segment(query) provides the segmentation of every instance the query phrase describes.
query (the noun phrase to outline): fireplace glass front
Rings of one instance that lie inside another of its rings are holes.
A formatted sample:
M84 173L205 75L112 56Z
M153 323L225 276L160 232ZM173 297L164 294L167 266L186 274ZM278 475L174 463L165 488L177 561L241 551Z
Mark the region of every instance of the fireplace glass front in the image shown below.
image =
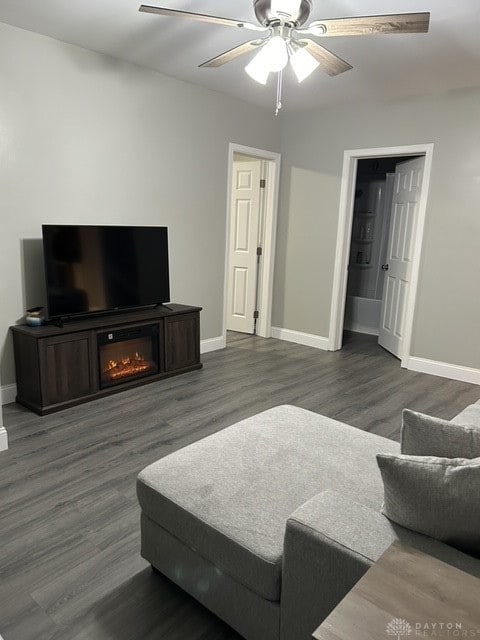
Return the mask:
M104 388L127 382L131 380L153 375L159 372L159 354L158 325L147 325L121 329L109 332L102 332L97 334L97 339L99 358L100 387Z

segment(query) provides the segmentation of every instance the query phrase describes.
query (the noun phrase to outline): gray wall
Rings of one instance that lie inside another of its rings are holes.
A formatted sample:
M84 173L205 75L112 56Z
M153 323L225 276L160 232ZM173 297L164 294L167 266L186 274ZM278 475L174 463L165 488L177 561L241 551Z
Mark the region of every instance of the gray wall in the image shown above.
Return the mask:
M172 300L203 306L202 338L217 337L222 330L227 166L227 145L231 142L282 152L282 179L273 308L273 325L323 336L328 336L343 150L433 142L435 146L413 339L413 356L480 368L480 345L476 335L480 317L480 214L480 90L472 90L374 105L360 105L296 114L286 108L278 120L265 111L222 95L38 35L0 24L0 268L2 274L0 296L0 376L4 385L15 382L9 325L21 319L27 306L44 303L40 235L41 222L168 224L171 244Z
M279 125L269 110L263 110L210 91L73 46L49 38L0 24L0 247L1 297L0 318L1 380L4 385L15 382L9 326L23 317L26 307L45 303L41 243L41 223L168 224L170 240L172 301L203 306L202 339L222 335L228 142L278 151Z
M382 104L357 105L300 114L282 114L282 185L277 246L276 273L274 289L273 325L328 337L343 154L346 149L394 146L434 142L433 163L413 334L412 355L419 357L476 368L480 368L480 343L478 336L480 312L480 129L478 125L480 109L480 90L467 90Z

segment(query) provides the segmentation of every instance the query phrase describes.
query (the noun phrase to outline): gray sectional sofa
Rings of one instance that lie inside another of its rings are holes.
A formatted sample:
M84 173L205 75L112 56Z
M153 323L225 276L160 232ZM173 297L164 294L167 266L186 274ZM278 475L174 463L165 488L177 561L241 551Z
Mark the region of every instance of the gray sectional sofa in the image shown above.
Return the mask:
M309 640L312 632L394 540L401 540L451 564L480 577L480 561L438 541L395 525L380 513L384 488L376 461L376 453L399 453L399 444L305 410L285 405L258 414L184 448L147 467L138 476L137 492L142 511L141 520L142 555L154 567L184 589L249 640ZM453 421L480 424L480 402L466 409Z

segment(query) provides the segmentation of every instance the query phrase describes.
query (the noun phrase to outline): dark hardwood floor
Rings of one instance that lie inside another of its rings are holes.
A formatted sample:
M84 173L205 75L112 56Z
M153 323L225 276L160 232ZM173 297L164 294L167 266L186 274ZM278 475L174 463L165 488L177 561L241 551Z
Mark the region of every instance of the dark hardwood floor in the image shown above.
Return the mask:
M231 334L227 349L202 356L205 369L148 385L42 418L14 404L4 407L4 420L9 434L10 450L0 453L0 634L7 640L239 640L239 636L165 578L153 573L139 555L139 511L135 495L135 475L146 465L175 450L257 412L285 402L297 405L396 440L399 435L401 409L405 406L449 419L480 396L477 386L402 370L398 361L378 346L372 337L348 334L342 351L331 353L276 340Z

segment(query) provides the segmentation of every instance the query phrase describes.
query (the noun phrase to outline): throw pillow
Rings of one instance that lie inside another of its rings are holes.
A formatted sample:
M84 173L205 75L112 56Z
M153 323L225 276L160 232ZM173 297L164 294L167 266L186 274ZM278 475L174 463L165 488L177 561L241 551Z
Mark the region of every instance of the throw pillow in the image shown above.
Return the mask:
M432 456L454 458L475 458L480 457L480 426L455 424L451 422L413 411L404 408L402 415L401 442L401 450L402 454L421 456Z
M440 540L476 557L480 556L480 459L446 458L400 455L377 454L377 459L384 485L384 502L381 512L391 520L407 528Z

